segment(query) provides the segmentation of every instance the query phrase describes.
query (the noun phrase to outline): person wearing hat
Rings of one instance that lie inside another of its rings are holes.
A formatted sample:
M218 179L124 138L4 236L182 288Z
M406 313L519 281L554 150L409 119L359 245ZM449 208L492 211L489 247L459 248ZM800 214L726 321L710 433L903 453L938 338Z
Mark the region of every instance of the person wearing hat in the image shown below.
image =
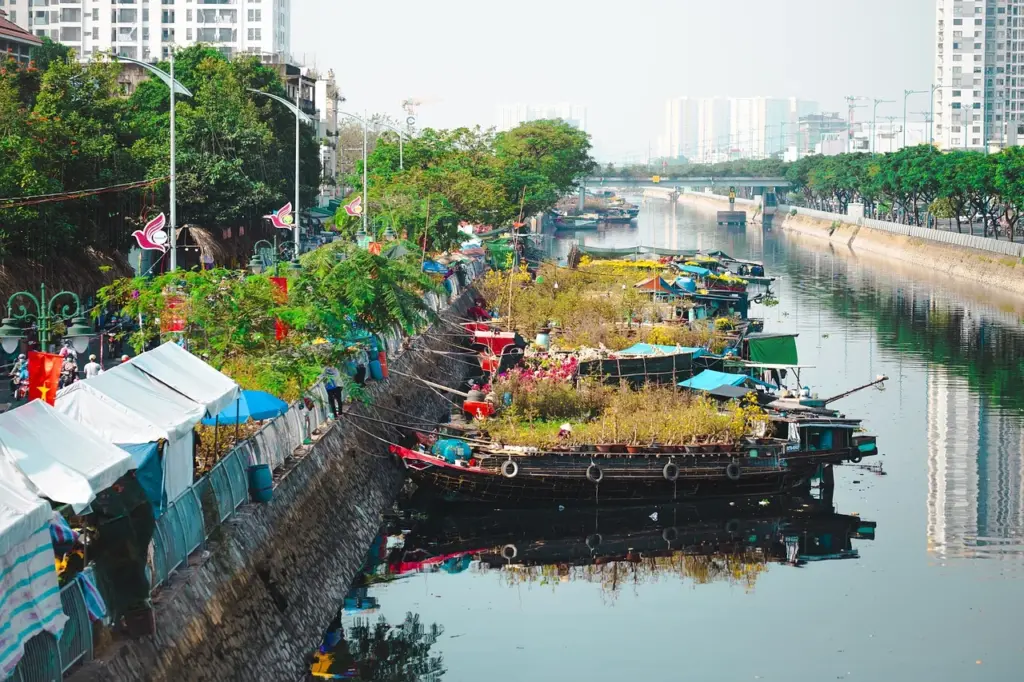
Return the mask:
M96 354L91 354L89 357L89 361L84 367L85 378L88 379L96 376L102 372L102 367L97 361Z
M123 364L129 362L131 358L127 355L126 354L121 356L121 360L119 361Z
M18 357L9 374L11 381L11 390L13 393L16 389L20 380L20 376L23 369L27 368L27 356L23 353L18 355Z

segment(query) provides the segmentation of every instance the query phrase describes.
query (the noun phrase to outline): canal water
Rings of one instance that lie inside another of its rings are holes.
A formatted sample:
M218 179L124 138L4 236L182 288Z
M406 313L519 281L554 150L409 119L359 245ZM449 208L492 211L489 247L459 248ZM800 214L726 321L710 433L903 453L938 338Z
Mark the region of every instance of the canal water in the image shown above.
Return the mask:
M391 529L420 527L406 536L404 562L385 569L373 563L344 613L345 630L382 617L397 626L411 613L426 630L421 637L411 622L391 633L416 632L404 645L420 668L402 679L507 682L526 680L646 681L997 680L1024 680L1024 348L1023 303L884 260L779 231L718 227L707 212L655 200L644 204L638 225L569 235L553 244L557 255L568 252L570 236L590 245L720 249L736 257L764 260L781 303L751 312L766 318L766 331L797 331L804 383L824 397L887 375L886 390L867 389L837 403L847 415L861 417L879 439L881 466L838 466L833 500L768 498L730 509L694 505L591 513L553 509L538 515L478 512L440 519L410 512ZM491 551L485 562L461 559L458 551ZM800 540L794 555L785 540Z

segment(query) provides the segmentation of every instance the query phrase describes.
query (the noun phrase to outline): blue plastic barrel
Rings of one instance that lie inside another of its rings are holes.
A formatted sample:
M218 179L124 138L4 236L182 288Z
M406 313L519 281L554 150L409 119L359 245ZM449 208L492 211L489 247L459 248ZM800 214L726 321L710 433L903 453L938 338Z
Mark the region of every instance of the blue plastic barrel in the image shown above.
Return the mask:
M374 380L379 381L383 380L383 369L381 364L379 360L375 359L369 362L369 371L370 375Z
M272 500L273 494L273 485L272 472L270 466L266 464L259 464L248 467L249 488L250 496L253 502L260 503L266 503Z
M550 334L547 332L540 332L537 336L535 342L537 346L541 348L547 350L550 346Z
M464 441L456 439L440 439L434 445L432 449L433 453L438 456L453 464L459 459L469 459L472 455L472 448Z

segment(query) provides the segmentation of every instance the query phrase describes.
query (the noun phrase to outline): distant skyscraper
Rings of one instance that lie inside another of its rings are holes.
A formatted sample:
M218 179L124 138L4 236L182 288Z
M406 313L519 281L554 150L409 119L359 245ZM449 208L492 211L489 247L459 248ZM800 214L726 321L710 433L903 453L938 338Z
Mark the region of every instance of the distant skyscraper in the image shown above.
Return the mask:
M1024 120L1024 79L1024 44L1020 30L1024 21L1024 0L936 0L936 55L934 103L934 142L942 149L983 149L987 143L1003 144L1005 130L1012 128L1011 143L1024 143L1024 139L1017 139L1016 122Z
M578 129L586 131L587 127L587 110L585 106L563 103L556 105L529 105L523 104L505 105L498 108L496 125L499 131L509 130L523 123L538 120L553 120L560 119Z
M684 157L694 162L711 163L734 158L764 158L784 152L795 136L801 117L818 111L817 103L797 99L756 97L746 98L696 98L683 97L668 100L665 105L665 120L660 149L662 156L672 159Z
M691 160L697 154L699 125L698 114L698 100L693 98L681 97L667 100L665 106L665 124L662 139L661 156L670 160L686 158Z
M239 53L288 54L290 49L290 0L250 0L244 4L239 0L197 0L134 0L15 0L6 0L6 7L10 20L40 37L44 36L72 47L83 60L99 52L115 52L123 56L146 60L155 60L166 57L171 46L186 46L199 42L207 44L229 55Z

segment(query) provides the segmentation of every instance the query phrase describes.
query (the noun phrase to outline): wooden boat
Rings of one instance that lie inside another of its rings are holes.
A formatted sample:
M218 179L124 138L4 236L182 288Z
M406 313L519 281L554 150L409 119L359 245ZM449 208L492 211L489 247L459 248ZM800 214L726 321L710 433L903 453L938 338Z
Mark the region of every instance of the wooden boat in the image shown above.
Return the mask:
M794 419L792 428L786 423L790 438L745 439L730 445L652 445L632 448L641 452L626 453L625 446L594 445L556 451L544 451L534 448L505 446L488 441L485 436L473 440L469 459L449 459L423 451L391 445L391 451L401 459L413 480L453 501L487 501L522 504L591 501L615 503L721 496L782 493L805 484L823 467L878 454L874 436L853 436L853 428L859 419L830 424L823 420L804 423Z

